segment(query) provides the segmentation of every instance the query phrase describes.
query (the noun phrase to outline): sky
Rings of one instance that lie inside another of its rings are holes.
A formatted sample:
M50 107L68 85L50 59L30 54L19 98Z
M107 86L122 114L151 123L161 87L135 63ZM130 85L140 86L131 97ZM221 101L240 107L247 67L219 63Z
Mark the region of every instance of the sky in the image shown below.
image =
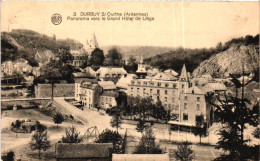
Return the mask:
M87 40L91 38L94 32L100 46L105 45L125 45L130 46L134 45L143 46L158 46L177 47L181 46L189 48L204 48L215 47L218 42L224 42L236 37L259 34L259 2L150 2L138 2L134 1L130 2L104 2L106 1L96 2L92 1L86 2L79 1L75 2L50 2L36 2L28 1L21 2L3 1L1 9L1 31L10 31L13 29L29 29L51 36L55 34L58 39L71 38L79 41L85 45ZM148 17L153 17L154 21L99 21L71 21L67 20L68 15L72 17L75 11L78 15L82 12L99 12L122 13L126 12L143 13L148 13ZM62 17L62 22L58 25L54 25L51 21L51 16L55 13L59 13Z

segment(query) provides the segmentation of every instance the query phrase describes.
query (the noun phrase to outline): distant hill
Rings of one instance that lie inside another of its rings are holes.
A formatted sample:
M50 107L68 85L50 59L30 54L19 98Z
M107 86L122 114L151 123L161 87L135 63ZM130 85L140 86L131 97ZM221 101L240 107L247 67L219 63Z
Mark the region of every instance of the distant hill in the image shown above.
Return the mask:
M74 40L70 39L60 40L56 40L56 36L50 37L43 34L29 30L21 29L16 29L18 30L13 30L10 32L2 32L1 35L1 62L3 62L9 60L15 60L21 58L22 58L28 61L30 65L35 66L39 65L38 64L38 59L39 55L41 55L41 57L54 55L56 57L60 48L65 48L76 49L83 46L82 44ZM45 58L41 58L42 61Z
M123 57L123 59L125 59L127 60L130 55L135 56L137 60L139 60L142 54L143 58L148 58L164 53L168 52L174 49L175 48L168 47L150 46L120 46L106 45L108 46L103 46L99 47L104 51L104 54L107 54L108 50L114 47L119 50Z
M28 60L29 64L33 66L37 66L39 62L39 55L42 60L48 59L43 57L53 56L51 55L57 56L59 49L62 48L70 47L70 49L78 49L79 47L83 47L83 44L75 40L71 39L60 40L56 40L56 36L50 37L46 35L33 31L24 29L17 29L10 32L2 32L1 37L1 46L2 50L1 61L2 62L9 60L15 60L21 58ZM105 55L108 51L108 50L114 47L118 49L123 55L123 59L127 59L131 55L135 56L138 61L141 55L145 58L148 58L160 54L173 50L173 48L167 47L145 46L115 46L109 45L107 46L102 46L100 47L104 52Z
M258 69L257 68L255 63L259 63L258 59L254 60L259 54L259 34L255 36L248 35L244 37L236 38L230 40L223 44L219 42L216 47L207 49L206 48L198 49L190 49L178 48L170 51L163 54L158 55L145 59L146 63L161 69L166 69L171 68L179 72L184 64L186 64L187 70L192 73L196 75L200 75L205 73L221 75L225 74L222 72L229 72L229 69L234 68L234 70L238 70L238 68L235 68L237 62L244 59L248 60L247 66L249 67L248 72ZM214 58L215 55L220 55L217 53L222 53L225 52L221 57ZM226 64L220 62L229 62L230 59L230 63ZM250 66L250 61L255 64ZM238 56L237 53L241 53L241 56ZM219 64L215 61L218 60ZM232 65L232 61L234 61Z

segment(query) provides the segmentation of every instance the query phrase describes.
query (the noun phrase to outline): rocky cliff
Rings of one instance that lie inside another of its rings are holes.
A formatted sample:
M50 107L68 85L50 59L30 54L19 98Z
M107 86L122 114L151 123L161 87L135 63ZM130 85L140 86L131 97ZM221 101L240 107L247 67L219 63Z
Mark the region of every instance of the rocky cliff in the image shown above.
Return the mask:
M207 73L207 74L211 74L212 76L223 77L228 77L229 73L236 74L241 74L242 72L242 64L244 64L245 73L254 73L258 72L259 68L259 46L255 45L237 45L231 47L224 51L215 55L204 61L193 71L193 76L200 76Z

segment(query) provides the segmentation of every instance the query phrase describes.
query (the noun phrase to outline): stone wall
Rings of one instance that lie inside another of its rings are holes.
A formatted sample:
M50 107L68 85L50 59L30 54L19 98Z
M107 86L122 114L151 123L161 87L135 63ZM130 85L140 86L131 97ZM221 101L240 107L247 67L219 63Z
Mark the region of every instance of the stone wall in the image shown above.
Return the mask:
M53 93L54 97L74 97L75 95L75 84L54 84L54 86ZM50 84L39 84L35 86L35 97L38 98L51 97L52 87L52 85Z

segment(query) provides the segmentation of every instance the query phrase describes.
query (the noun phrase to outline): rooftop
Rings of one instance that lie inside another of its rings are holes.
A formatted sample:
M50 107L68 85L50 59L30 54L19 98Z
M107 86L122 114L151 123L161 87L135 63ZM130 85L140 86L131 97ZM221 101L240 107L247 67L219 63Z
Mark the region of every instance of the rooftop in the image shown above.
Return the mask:
M116 92L111 92L105 91L100 95L103 96L114 97L118 97L120 95Z
M89 158L106 158L110 157L111 150L113 147L112 143L97 143L81 144L77 144L71 143L73 144L67 143L58 143L55 145L56 151L55 149L56 154L56 158L63 159L61 158L68 159Z
M167 154L113 154L112 157L112 161L169 161L169 155Z
M99 77L105 77L107 73L110 77L114 74L117 74L115 75L121 74L119 75L127 74L126 70L122 67L100 67L96 72L96 74L99 74Z
M227 89L227 87L222 83L210 83L206 84L203 88L203 89L205 92L218 91L226 91Z
M206 92L205 91L201 89L196 86L194 86L190 88L185 91L185 93L190 94L203 94L203 96Z
M110 81L98 81L98 84L105 90L110 90L117 89L116 84L115 86L114 82Z

